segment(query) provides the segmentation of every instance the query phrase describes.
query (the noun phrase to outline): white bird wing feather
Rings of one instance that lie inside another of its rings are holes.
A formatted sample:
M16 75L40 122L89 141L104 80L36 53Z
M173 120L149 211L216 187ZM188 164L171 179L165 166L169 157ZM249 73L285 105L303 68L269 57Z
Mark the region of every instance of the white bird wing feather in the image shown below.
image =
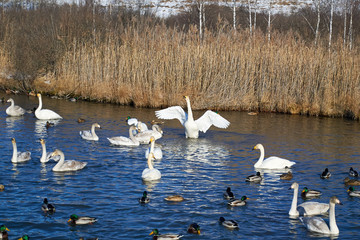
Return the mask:
M135 118L131 118L127 120L128 125L131 125L129 126L134 125L136 126L138 122L139 121Z
M204 133L213 125L219 128L227 128L230 124L230 122L218 114L210 110L207 110L200 118L195 121L200 131L204 132Z
M80 131L80 135L83 137L93 137L91 131L85 130L84 131Z
M301 217L300 219L301 221L306 227L309 231L321 233L325 233L329 231L329 229L325 221L320 217Z
M165 109L159 110L155 112L156 117L160 119L168 119L166 120L173 119L178 119L182 125L184 125L187 119L187 115L181 106L174 106L173 107L169 107Z

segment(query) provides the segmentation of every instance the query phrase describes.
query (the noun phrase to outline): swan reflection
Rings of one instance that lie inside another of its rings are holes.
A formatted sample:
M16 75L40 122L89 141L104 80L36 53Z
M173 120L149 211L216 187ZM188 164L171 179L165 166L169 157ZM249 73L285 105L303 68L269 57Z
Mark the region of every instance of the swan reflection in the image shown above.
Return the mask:
M36 137L40 138L44 138L47 137L47 130L49 126L55 126L61 121L59 120L36 120L35 123L35 129Z

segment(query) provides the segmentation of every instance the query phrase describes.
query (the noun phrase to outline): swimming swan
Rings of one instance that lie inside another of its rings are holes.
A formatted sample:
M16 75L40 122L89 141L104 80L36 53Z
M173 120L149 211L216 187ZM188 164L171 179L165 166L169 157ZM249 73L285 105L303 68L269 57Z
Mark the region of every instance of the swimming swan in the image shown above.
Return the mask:
M12 103L11 104L6 110L7 115L12 116L20 116L24 115L26 111L24 109L17 105L15 105L14 100L11 98L10 98L6 101L8 102Z
M39 105L37 109L35 111L35 115L38 119L42 120L57 119L62 119L62 117L58 114L51 110L47 109L42 109L42 98L40 93L38 93L37 96L39 100Z
M163 159L162 158L163 156L162 151L160 147L153 147L153 154L152 159L157 160ZM151 149L151 145L150 147L146 149L145 156L146 160L148 157ZM155 140L150 143L154 145L155 145Z
M93 123L90 131L88 130L80 131L80 135L83 139L88 140L98 141L99 139L100 138L96 135L95 131L95 127L99 128L101 129L100 125L97 123Z
M12 138L13 151L13 155L11 159L11 162L15 163L28 161L29 160L31 159L31 153L27 151L28 152L19 152L17 151L17 147L15 138Z
M323 214L327 212L329 208L329 204L310 201L305 202L299 205L297 205L298 193L299 184L295 182L294 182L289 189L294 189L294 193L290 211L289 210L289 215L292 216L299 216L299 211L305 216L312 215L316 215Z
M81 162L73 160L66 160L65 162L65 157L63 152L61 150L57 149L50 155L53 157L57 155L60 155L60 159L58 163L52 168L52 171L56 172L75 171L79 170L84 168L87 164L86 162Z
M142 173L142 179L145 181L150 181L157 180L161 178L161 174L159 170L153 167L152 162L153 152L154 144L151 143L155 141L154 137L151 137L150 140L151 144L150 151L147 161L148 165L148 168L145 168Z
M329 227L326 223L321 217L300 217L300 220L309 231L328 235L337 235L339 234L339 230L336 223L335 214L335 204L337 204L342 205L342 204L339 199L335 196L334 196L330 198L329 206L330 204L329 217Z
M160 119L178 119L185 128L185 132L186 138L199 138L199 131L205 132L213 125L219 128L227 128L231 123L225 119L218 114L210 110L208 110L199 118L195 121L194 120L192 111L189 96L184 96L186 101L188 110L188 114L186 114L182 107L178 106L169 107L165 109L156 111L155 114Z
M259 159L254 165L255 168L270 169L283 169L287 167L290 167L296 163L292 161L274 156L267 158L264 161L264 148L262 144L258 144L252 149L259 149L260 151L260 157Z
M141 144L149 144L151 136L152 138L152 135L155 139L156 140L161 138L163 133L162 129L157 125L153 125L151 130L142 131L141 128L139 133L135 135L135 139L137 139L140 143Z
M123 137L123 136L107 138L110 142L110 143L114 145L129 146L139 146L140 144L138 140L134 138L133 131L134 130L138 129L136 127L132 125L129 129L129 137L131 138Z
M60 160L60 157L61 156L57 155L53 157L52 156L51 157L52 153L47 153L46 148L45 140L44 139L40 139L40 142L42 146L42 155L40 159L40 162L45 163L52 159L57 162L58 161Z

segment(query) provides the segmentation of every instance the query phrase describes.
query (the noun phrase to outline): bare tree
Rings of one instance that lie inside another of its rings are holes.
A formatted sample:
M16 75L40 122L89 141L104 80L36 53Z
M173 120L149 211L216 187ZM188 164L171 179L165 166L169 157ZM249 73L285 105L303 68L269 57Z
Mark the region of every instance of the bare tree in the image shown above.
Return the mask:
M314 42L316 46L318 41L319 35L320 19L321 16L320 11L320 0L313 0L316 8L317 14L317 21L315 35L315 40Z
M345 49L346 45L347 31L347 19L348 3L347 5L348 1L349 0L343 0L344 20L343 41L343 46Z
M268 0L268 42L270 42L271 38L271 12L272 4L272 0Z
M257 20L256 22L257 10L257 0L255 0L255 1L254 5L255 3L254 10L254 26L253 27L255 32L256 30L256 26Z
M203 35L203 30L205 23L205 9L204 11L205 4L205 0L195 0L195 2L199 12L199 36L200 40L202 40L204 36Z
M331 3L330 16L329 31L329 43L328 48L329 46L329 50L330 52L332 42L332 38L333 22L334 6L334 0L331 0L330 5Z
M236 0L232 0L233 2L233 27L235 31L236 29Z
M248 0L248 7L249 11L248 9L249 13L249 24L250 36L252 36L252 18L251 7L250 0Z
M353 42L353 16L354 2L356 1L352 0L351 0L350 5L350 17L349 28L349 32L348 37L349 35L349 49L352 50Z

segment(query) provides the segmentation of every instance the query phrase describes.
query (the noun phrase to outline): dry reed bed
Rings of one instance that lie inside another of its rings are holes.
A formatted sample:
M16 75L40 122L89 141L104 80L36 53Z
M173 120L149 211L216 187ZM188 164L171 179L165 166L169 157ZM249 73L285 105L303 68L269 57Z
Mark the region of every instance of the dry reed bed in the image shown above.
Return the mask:
M253 39L249 39L247 32L206 34L206 39L199 45L197 30L193 28L187 33L166 28L164 25L140 30L129 28L120 35L109 34L104 42L95 45L91 42L87 43L80 43L74 40L72 47L57 65L53 88L55 92L80 96L88 99L105 101L123 104L133 104L138 107L161 107L182 104L181 95L190 95L194 109L209 108L227 110L253 110L302 114L333 116L349 115L354 118L359 118L360 94L360 57L356 50L350 52L335 45L331 54L326 47L310 47L290 34L284 35L274 34L270 44L262 33L258 33Z

